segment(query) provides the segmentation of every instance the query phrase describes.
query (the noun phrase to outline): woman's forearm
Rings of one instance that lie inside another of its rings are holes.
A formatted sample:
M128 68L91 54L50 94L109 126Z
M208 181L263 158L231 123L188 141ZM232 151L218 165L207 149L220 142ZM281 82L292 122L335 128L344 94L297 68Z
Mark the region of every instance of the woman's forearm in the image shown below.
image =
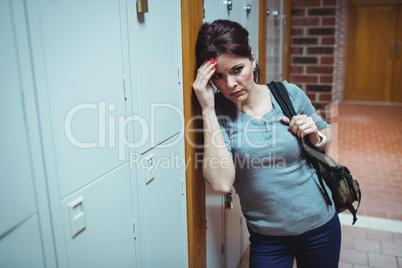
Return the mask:
M230 191L234 181L235 171L232 158L225 144L217 118L216 114L214 110L203 111L204 127L204 146L203 169L204 175L214 190L219 193L224 194Z

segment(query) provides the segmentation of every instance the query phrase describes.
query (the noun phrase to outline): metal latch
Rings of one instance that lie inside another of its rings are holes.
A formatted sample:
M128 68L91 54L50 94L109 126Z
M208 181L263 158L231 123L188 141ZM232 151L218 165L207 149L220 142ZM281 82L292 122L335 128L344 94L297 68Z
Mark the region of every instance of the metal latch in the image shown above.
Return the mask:
M232 194L232 190L226 194L226 208L232 210L233 210L233 203Z

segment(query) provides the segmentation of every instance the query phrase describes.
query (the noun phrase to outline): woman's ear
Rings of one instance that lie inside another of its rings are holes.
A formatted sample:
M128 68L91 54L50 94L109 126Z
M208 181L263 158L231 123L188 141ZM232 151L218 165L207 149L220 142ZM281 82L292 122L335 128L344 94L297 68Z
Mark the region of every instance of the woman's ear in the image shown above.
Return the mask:
M251 52L251 60L253 69L257 68L256 67L256 61L254 52Z

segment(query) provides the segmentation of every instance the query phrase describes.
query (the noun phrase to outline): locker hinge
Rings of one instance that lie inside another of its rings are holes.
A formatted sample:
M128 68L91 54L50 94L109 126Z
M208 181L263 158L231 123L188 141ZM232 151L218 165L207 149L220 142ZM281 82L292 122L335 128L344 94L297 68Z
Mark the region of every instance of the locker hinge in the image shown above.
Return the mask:
M225 246L223 243L221 248L222 250L221 254L222 252L222 255L225 255Z
M21 93L21 100L23 112L23 117L25 129L26 133L29 134L29 126L27 116L25 101L24 93L22 91Z
M182 181L181 184L181 188L182 196L184 196L185 190L184 181Z
M178 67L178 85L180 85L182 81L182 69L180 65Z
M133 219L133 237L135 241L137 237L136 236L136 221L137 220Z
M124 100L127 101L126 90L125 83L126 85L126 76L124 73L122 77L123 79L123 86Z

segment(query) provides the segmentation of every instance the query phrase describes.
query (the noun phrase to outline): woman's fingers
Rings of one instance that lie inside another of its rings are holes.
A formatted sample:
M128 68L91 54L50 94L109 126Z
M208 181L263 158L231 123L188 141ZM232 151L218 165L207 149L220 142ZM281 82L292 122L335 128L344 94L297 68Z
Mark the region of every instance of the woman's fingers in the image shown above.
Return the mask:
M289 118L285 116L286 117L282 117L281 119L284 123L289 124L290 123L290 119Z
M216 61L215 62L210 59L204 62L197 71L197 75L193 85L194 90L199 91L205 91L208 87L211 88L211 86L210 79L215 71L215 67Z
M197 75L196 78L195 83L194 83L196 87L201 87L202 90L209 82L210 79L215 71L216 60L215 60L211 58L203 63L199 68L197 71Z
M317 133L318 130L314 122L311 117L309 117L306 115L298 115L293 117L289 124L289 130L296 134L297 136L301 138L305 136L313 133Z
M210 79L215 71L216 60L211 59L206 61L201 65L197 71L196 79L193 84L193 88L197 96L197 98L202 108L213 107L214 103L214 94Z

